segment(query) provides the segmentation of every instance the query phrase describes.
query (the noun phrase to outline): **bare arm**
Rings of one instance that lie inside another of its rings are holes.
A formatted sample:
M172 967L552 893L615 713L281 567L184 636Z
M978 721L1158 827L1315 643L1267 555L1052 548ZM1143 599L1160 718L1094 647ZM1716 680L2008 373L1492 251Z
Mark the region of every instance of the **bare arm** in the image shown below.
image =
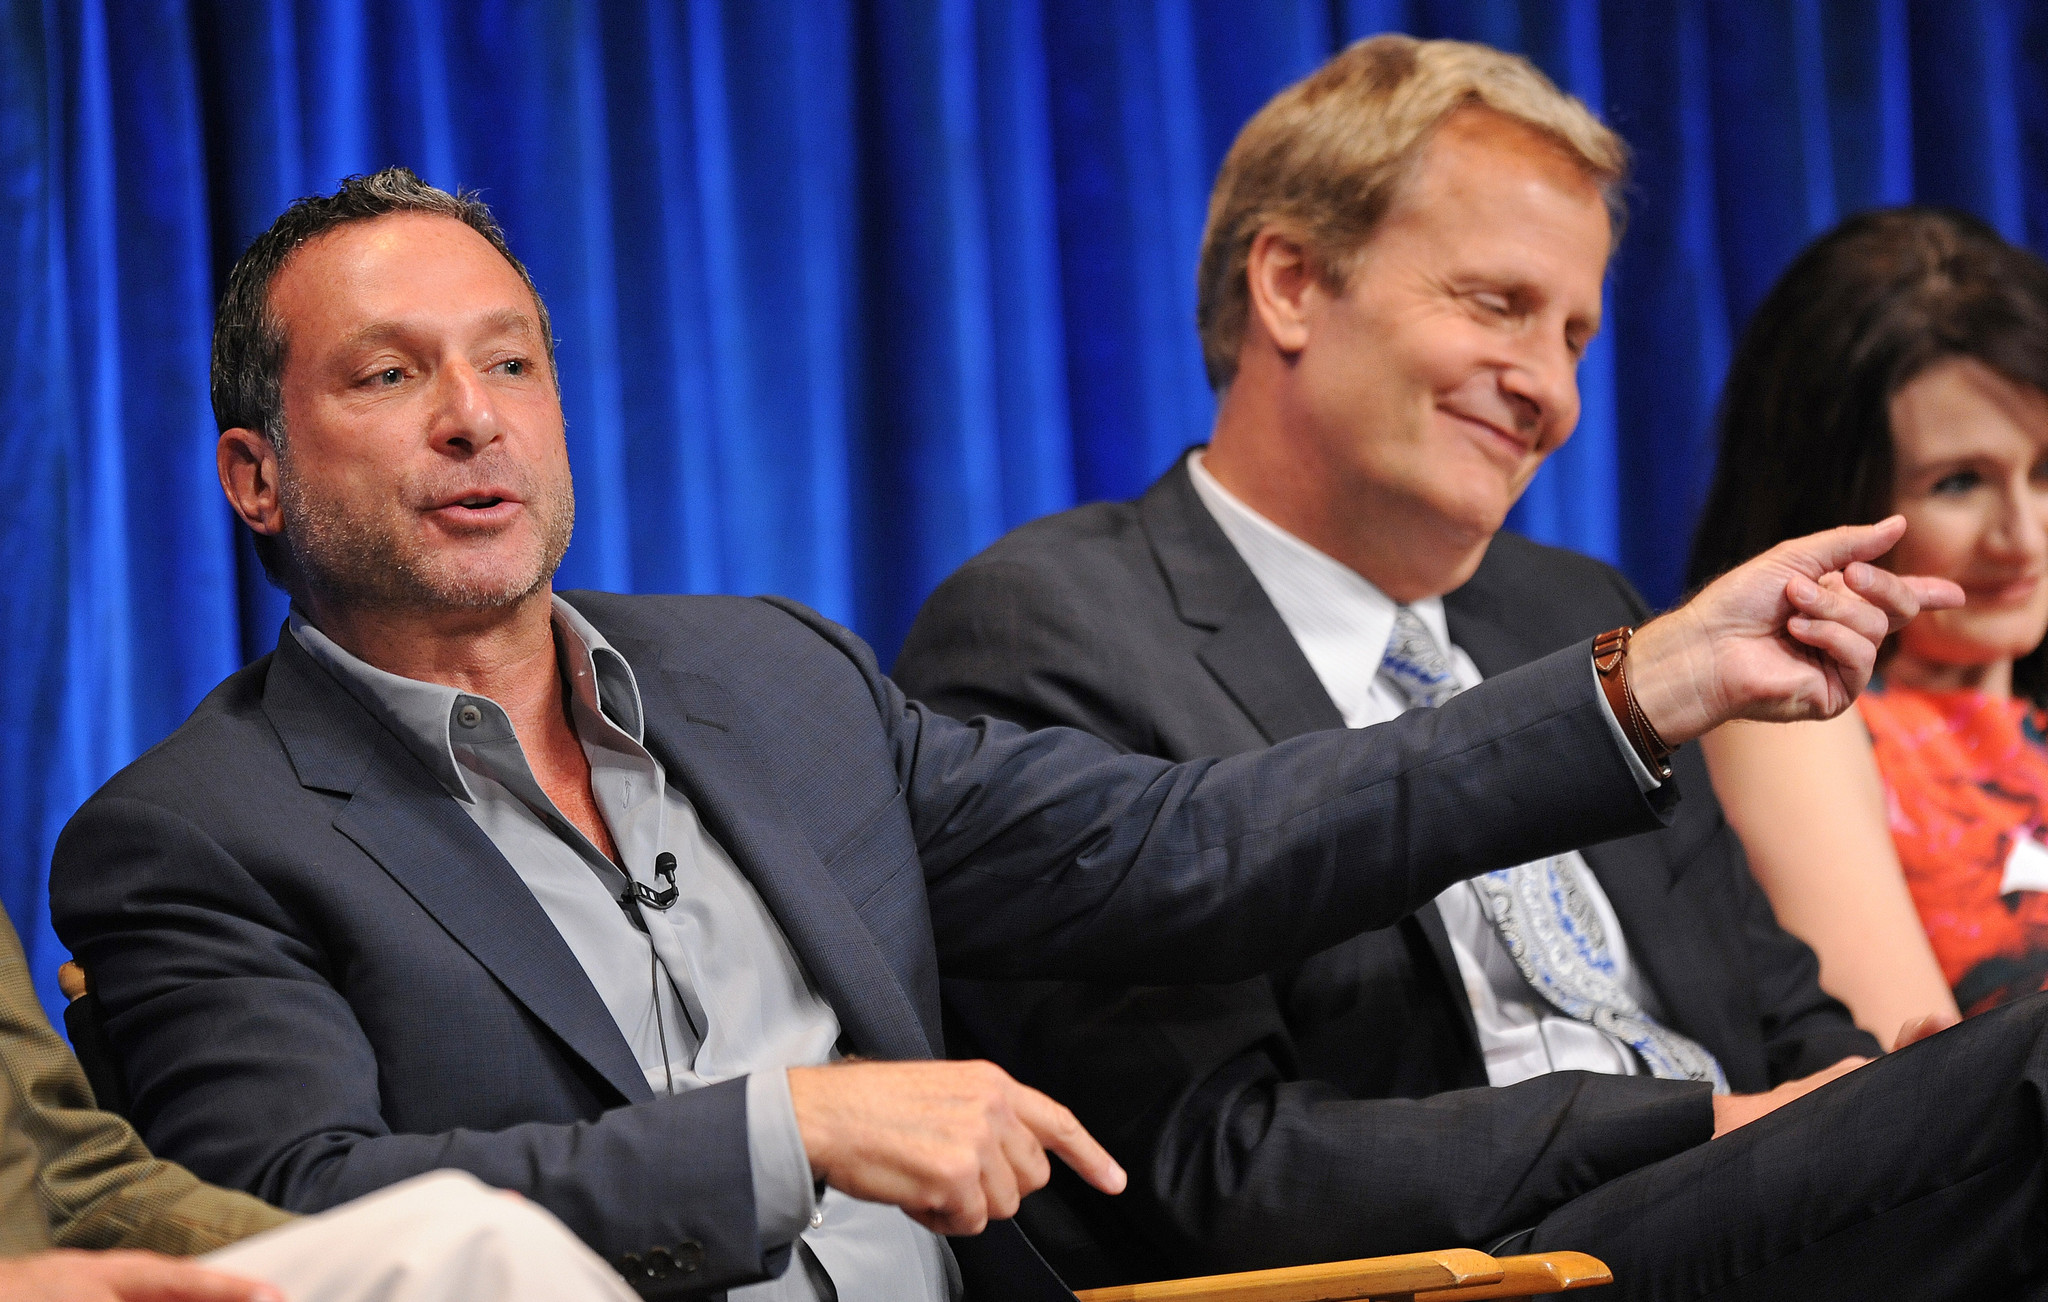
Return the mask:
M1716 792L1782 925L1810 945L1820 958L1822 986L1849 1006L1858 1023L1889 1047L1905 1023L1926 1015L1956 1017L1956 1006L1913 906L1887 826L1882 785L1868 738L1857 715L1846 713L1831 720L1775 726L1733 721L1700 739Z

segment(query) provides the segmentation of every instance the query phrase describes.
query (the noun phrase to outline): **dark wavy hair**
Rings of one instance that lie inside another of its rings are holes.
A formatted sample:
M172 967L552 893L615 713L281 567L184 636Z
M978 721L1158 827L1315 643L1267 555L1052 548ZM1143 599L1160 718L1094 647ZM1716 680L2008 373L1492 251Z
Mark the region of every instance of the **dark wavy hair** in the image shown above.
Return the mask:
M1694 588L1784 539L1844 524L1873 522L1892 513L1894 468L1889 402L1900 389L1938 360L1971 357L2016 382L2048 393L2048 262L2006 242L1990 225L1961 212L1925 206L1870 211L1848 219L1801 252L1760 305L1741 339L1724 385L1718 418L1719 452L1715 476L1695 534L1686 581ZM2015 664L2014 691L2041 701L2048 686L2048 655L2039 647Z

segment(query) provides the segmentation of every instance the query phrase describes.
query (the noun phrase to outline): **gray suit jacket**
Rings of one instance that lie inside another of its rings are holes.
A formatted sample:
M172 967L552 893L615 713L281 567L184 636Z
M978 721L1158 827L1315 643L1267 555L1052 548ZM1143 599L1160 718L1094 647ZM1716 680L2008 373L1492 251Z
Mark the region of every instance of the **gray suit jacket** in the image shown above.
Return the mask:
M51 895L56 929L93 974L143 1133L161 1153L295 1210L319 1210L434 1167L455 1167L533 1197L651 1293L707 1292L779 1272L787 1247L759 1243L746 1148L743 1081L655 1099L615 1023L565 943L509 864L406 747L286 636L275 653L225 681L174 735L114 778L75 815L56 848ZM1246 759L1171 767L1073 731L962 725L905 700L856 638L801 607L771 600L566 594L637 670L648 746L758 891L843 1025L846 1050L884 1059L941 1055L939 974L1120 980L1239 978L1409 912L1461 872L1659 823L1612 748L1580 646L1413 721L1301 740ZM957 1248L978 1297L1032 1298L1063 1294L1009 1222ZM1579 756L1577 779L1539 810L1508 802L1494 819L1453 814L1471 787L1531 792L1551 780L1557 755Z
M1712 1119L1703 1085L1566 1072L1501 1089L1488 1088L1468 1002L1433 903L1406 920L1236 986L1185 988L947 983L953 1047L983 1050L1070 1104L1133 1172L1133 1193L1112 1202L1065 1182L1027 1211L1026 1226L1078 1284L1494 1242L1595 1184L1708 1138ZM1087 506L1019 528L948 579L926 604L895 667L904 690L947 713L1084 727L1130 751L1180 760L1252 750L1343 721L1258 583L1195 495L1183 464L1136 502ZM1818 987L1811 952L1777 926L1716 803L1695 746L1677 755L1677 784L1689 793L1669 829L1582 848L1628 934L1631 951L1674 1025L1712 1049L1737 1090L1757 1090L1876 1047ZM1490 678L1647 613L1620 575L1589 559L1501 534L1472 580L1445 599L1452 637ZM1487 819L1510 807L1536 812L1579 778L1579 758L1558 754L1539 785L1510 792L1470 783L1463 816ZM1417 828L1412 816L1388 826L1396 840Z

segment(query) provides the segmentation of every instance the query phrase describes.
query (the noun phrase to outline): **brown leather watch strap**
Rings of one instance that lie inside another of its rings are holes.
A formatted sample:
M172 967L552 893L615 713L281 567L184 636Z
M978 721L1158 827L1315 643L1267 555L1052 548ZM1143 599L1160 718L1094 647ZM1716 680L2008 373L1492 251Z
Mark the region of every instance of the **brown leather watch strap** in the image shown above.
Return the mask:
M1593 663L1610 709L1645 766L1661 780L1669 780L1673 775L1667 760L1674 751L1659 735L1642 710L1628 681L1627 672L1628 649L1635 631L1633 627L1625 626L1607 631L1595 639L1592 650Z

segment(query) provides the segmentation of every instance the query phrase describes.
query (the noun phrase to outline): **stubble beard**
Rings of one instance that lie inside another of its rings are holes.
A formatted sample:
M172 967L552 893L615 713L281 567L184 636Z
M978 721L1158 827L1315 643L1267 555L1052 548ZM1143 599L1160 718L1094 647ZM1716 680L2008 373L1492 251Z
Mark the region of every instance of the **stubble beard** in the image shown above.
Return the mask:
M460 555L437 555L395 523L393 515L365 516L310 488L279 458L279 491L288 553L299 584L349 609L398 612L485 611L513 606L547 587L561 562L574 529L574 491L565 474L560 484L541 484L524 474L498 474L493 482L515 486L537 529L531 562L507 573L468 565ZM401 503L427 497L407 484L396 496Z

